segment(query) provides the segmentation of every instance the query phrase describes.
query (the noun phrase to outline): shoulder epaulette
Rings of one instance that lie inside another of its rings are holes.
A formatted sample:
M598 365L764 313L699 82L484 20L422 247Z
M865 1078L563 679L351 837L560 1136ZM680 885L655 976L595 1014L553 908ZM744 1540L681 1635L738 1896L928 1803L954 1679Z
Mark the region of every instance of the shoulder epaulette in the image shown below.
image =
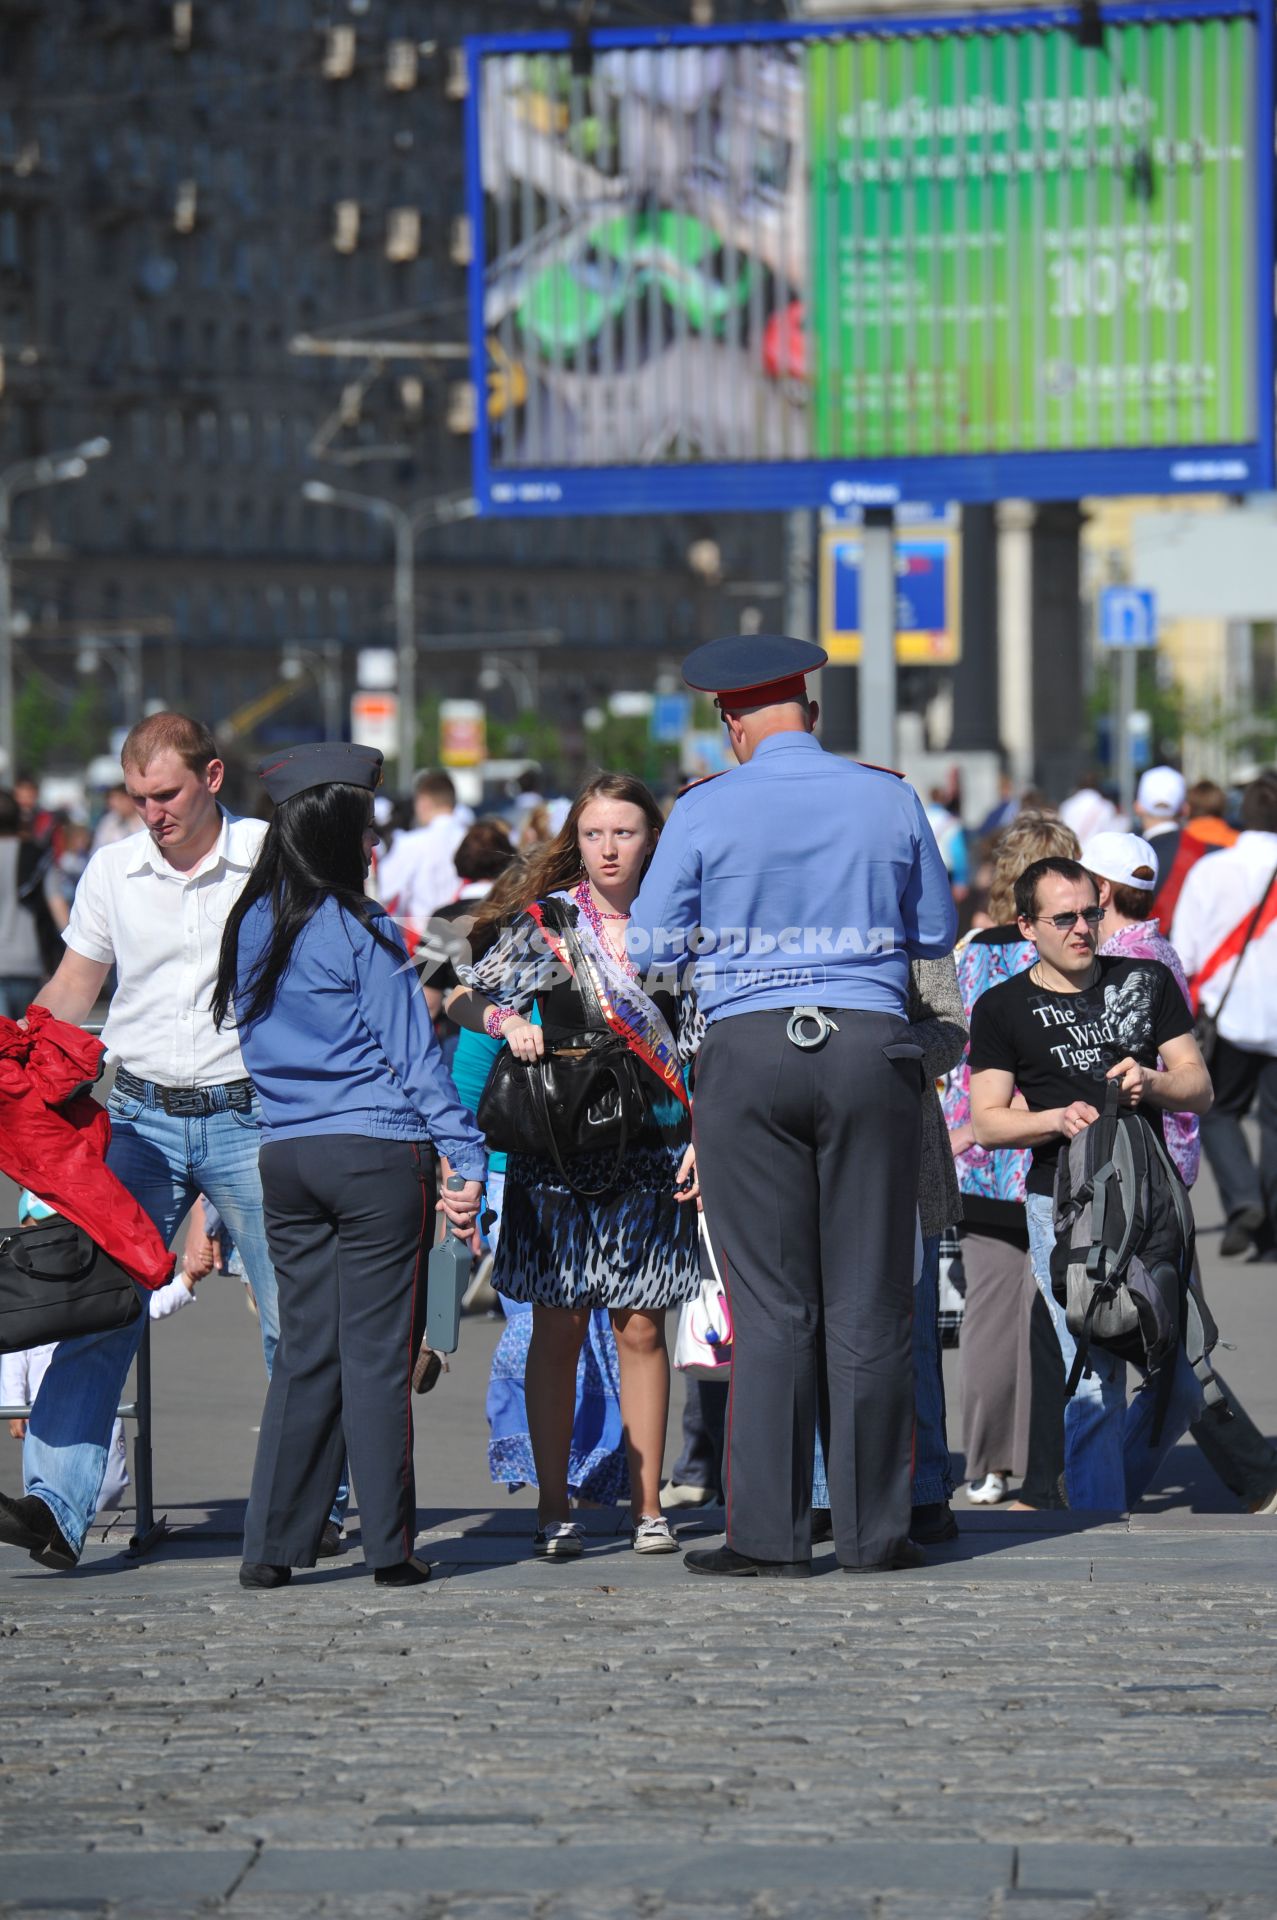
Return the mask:
M717 772L701 776L689 782L681 788L676 796L676 801L683 798L689 793L723 776L727 769L723 769Z
M858 764L872 771L880 771L902 780L907 777L901 770L857 760Z

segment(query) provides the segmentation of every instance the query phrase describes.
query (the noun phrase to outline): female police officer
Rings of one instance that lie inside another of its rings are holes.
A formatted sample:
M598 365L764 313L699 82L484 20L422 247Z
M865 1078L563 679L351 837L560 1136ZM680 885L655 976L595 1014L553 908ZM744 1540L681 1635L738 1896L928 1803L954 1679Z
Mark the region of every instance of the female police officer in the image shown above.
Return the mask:
M346 1452L356 1481L364 1555L379 1585L415 1585L429 1578L429 1566L413 1557L415 1492L410 1381L424 1323L423 1250L429 1243L435 1196L432 1141L467 1184L438 1203L457 1230L472 1229L486 1166L482 1139L447 1075L423 998L394 923L362 891L374 842L371 795L380 777L382 754L356 745L322 744L292 749L259 770L276 808L251 875L227 923L212 1010L220 1023L233 1003L246 1065L259 1093L264 1125L261 1165L267 1233L279 1283L281 1337L263 1416L247 1515L241 1586L272 1589L314 1562Z

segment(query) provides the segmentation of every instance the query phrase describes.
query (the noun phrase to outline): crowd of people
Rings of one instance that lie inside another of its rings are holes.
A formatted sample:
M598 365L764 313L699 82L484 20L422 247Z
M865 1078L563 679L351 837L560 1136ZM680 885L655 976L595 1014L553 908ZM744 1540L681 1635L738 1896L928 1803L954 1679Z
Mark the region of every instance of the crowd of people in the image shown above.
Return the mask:
M1166 766L1144 774L1129 824L1099 790L1083 787L1056 809L1007 785L979 832L966 833L939 789L925 805L903 779L822 751L805 677L824 657L807 643L752 635L697 649L684 676L716 699L737 769L687 790L668 811L630 774L595 775L570 803L547 802L529 779L507 819L471 816L443 773L417 777L410 819L393 832L377 752L335 742L280 751L260 768L269 821L229 813L215 740L198 720L165 712L138 722L123 746L123 778L90 845L42 815L31 783L0 794L0 1040L34 1003L77 1026L108 996L110 1167L170 1246L193 1214L178 1275L149 1301L152 1316L174 1311L233 1244L260 1321L268 1387L248 1505L240 1583L267 1590L343 1548L353 1483L364 1557L380 1585L417 1586L430 1572L416 1548L412 1394L434 1386L440 1359L425 1344L425 1259L437 1234L456 1233L487 1266L505 1321L487 1389L493 1481L538 1489L533 1554L564 1561L582 1554L581 1505L627 1505L636 1552L675 1553L677 1509L726 1498L726 1544L683 1555L699 1575L802 1577L825 1538L848 1573L910 1568L957 1532L937 1320L941 1234L958 1228L967 1286L960 1353L967 1494L972 1503L1107 1512L1134 1505L1186 1431L1239 1503L1277 1514L1277 1454L1218 1376L1179 1345L1158 1365L1136 1344L1082 1343L1058 1287L1058 1167L1112 1108L1141 1115L1177 1181L1191 1189L1204 1150L1224 1203L1226 1256L1272 1258L1277 1241L1277 773L1260 774L1235 798ZM124 1493L116 1412L142 1318L6 1360L0 1399L21 1399L22 1493L0 1495L0 1539L56 1570L76 1566L95 1513ZM670 1375L666 1323L713 1282L730 1303L731 1368L687 1380L683 1453L664 1478ZM22 1196L23 1223L50 1213L35 1191ZM1259 1162L1242 1125L1257 1109Z

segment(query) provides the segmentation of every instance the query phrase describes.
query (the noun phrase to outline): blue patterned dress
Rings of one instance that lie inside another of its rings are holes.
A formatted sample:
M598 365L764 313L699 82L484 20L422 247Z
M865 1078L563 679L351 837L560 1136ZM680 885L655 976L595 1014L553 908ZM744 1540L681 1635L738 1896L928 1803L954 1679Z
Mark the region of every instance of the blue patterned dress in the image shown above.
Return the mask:
M603 1506L627 1503L631 1494L620 1406L618 1357L609 1318L600 1308L592 1312L578 1367L568 1471L569 1495ZM533 1318L531 1305L499 1296L507 1320L492 1357L486 1400L489 1429L488 1459L491 1479L512 1491L538 1483L527 1422L524 1379ZM452 1073L461 1098L475 1111L501 1043L469 1030L461 1032ZM499 1244L500 1216L506 1170L505 1155L490 1156L488 1202L499 1215L492 1229L493 1244Z
M611 1187L594 1197L576 1192L549 1156L512 1153L508 1156L502 1227L494 1259L493 1286L511 1300L559 1308L658 1309L690 1299L699 1288L699 1257L695 1208L677 1203L674 1193L680 1161L691 1136L686 1108L646 1066L639 1066L648 1100L648 1121L628 1146ZM579 1029L583 1023L574 988L564 984L532 918L519 914L477 963L457 969L465 984L527 1017L536 1005L547 1031ZM613 1167L614 1155L610 1150L564 1156L565 1171L581 1188L597 1187ZM553 895L577 909L576 937L609 965L598 927L591 922L588 888ZM694 1016L684 1002L680 1053L694 1045Z

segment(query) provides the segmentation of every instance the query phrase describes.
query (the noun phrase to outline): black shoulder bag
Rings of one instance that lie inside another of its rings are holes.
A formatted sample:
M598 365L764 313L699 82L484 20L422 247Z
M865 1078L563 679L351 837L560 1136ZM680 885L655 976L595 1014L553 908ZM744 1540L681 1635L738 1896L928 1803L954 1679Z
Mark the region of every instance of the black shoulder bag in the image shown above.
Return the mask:
M143 1310L139 1292L124 1270L108 1257L84 1231L68 1220L60 1218L8 1232L0 1240L0 1352L10 1352L91 1333L109 1332L133 1322Z
M508 1046L502 1046L479 1104L477 1120L492 1150L549 1157L570 1189L584 1198L598 1197L613 1186L630 1139L640 1131L648 1112L636 1061L626 1042L609 1028L592 977L569 916L558 902L548 901L542 904L545 921L560 939L582 1005L585 1024L580 1031L547 1041L543 1058L531 1062L518 1059ZM582 1188L567 1174L564 1157L611 1148L615 1156L606 1180L599 1187Z
M1277 878L1277 868L1275 868L1254 910L1231 975L1214 1013L1199 1012L1194 1024L1194 1034L1205 1063L1210 1066L1217 1047L1219 1020L1241 967L1242 961L1254 935L1259 921Z

